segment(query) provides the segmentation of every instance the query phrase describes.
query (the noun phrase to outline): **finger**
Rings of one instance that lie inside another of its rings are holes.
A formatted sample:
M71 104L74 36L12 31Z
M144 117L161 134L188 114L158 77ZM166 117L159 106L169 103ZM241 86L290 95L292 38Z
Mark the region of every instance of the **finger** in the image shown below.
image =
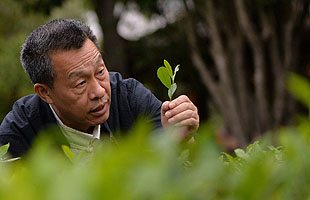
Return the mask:
M162 105L161 109L162 113L165 113L168 109L169 111L169 104L170 102L169 101L165 101Z
M186 103L183 103L172 109L171 109L165 113L165 117L170 118L174 116L184 112L187 111L195 112L197 113L198 111L196 106L192 103L184 102Z
M185 95L182 95L178 97L172 101L171 102L169 105L169 108L172 109L177 106L185 102L191 102L189 98Z
M197 113L198 112L195 112L191 110L186 110L170 118L168 118L168 123L173 124L175 124L188 119L193 119L199 121L199 117ZM169 110L168 112L170 112ZM191 125L190 123L189 125Z
M196 131L198 129L199 125L199 120L192 118L188 119L186 119L179 122L175 124L175 126L180 127L186 127L190 128L190 131Z

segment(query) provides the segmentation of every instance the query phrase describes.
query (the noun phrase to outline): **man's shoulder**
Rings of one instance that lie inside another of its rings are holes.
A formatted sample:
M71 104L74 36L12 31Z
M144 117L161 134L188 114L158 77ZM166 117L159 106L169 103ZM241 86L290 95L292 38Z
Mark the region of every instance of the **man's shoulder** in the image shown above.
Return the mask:
M15 102L12 109L6 116L3 120L0 126L0 145L10 143L9 152L14 156L19 156L26 152L29 148L32 142L35 137L43 128L49 124L56 123L51 112L47 103L40 99L39 95L33 94L21 98Z
M37 113L39 111L38 107L39 109L43 103L47 104L36 94L31 94L26 96L25 96L17 100L14 104L12 110L19 111L17 110L22 110L26 115L31 116Z
M110 72L111 94L111 101L110 116L108 122L112 130L116 130L120 129L126 131L130 129L138 117L142 115L150 116L151 120L156 124L155 127L161 127L160 115L161 101L158 100L153 93L137 80L133 78L129 78L123 79L120 73L116 72Z
M109 72L110 74L110 79L111 89L112 93L116 93L119 95L125 96L129 97L134 96L137 98L141 95L152 94L152 92L144 86L141 82L134 78L123 78L121 74L117 72Z
M6 116L3 121L2 126L4 122L8 123L13 122L19 122L21 126L22 124L27 123L38 118L48 116L49 108L48 104L41 99L37 94L32 94L23 97L17 100L13 105L12 109Z
M34 103L37 103L42 100L40 98L37 94L31 94L26 96L25 96L21 98L16 101L17 104L23 104L28 106Z
M110 77L110 81L111 87L112 90L120 88L127 89L131 90L132 88L138 86L136 85L143 86L139 81L133 78L125 78L125 80L119 72L109 72Z
M142 83L137 80L133 78L131 78L123 79L120 73L114 72L110 72L110 79L111 85L112 99L117 100L115 99L122 100L126 100L134 110L138 110L142 109L142 111L145 105L146 107L150 105L156 105L156 107L160 107L161 105L161 101L159 101L151 91L145 87Z

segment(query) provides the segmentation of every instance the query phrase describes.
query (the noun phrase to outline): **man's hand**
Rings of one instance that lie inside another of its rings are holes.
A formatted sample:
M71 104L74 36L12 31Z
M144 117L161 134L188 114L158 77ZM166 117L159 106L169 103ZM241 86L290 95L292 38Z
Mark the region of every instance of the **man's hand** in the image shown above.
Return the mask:
M171 102L167 101L162 104L161 111L161 118L162 126L165 128L171 125L174 125L181 128L182 130L178 138L178 139L182 140L188 137L189 135L197 130L199 126L199 119L198 110L197 108L186 95L182 95L172 101Z

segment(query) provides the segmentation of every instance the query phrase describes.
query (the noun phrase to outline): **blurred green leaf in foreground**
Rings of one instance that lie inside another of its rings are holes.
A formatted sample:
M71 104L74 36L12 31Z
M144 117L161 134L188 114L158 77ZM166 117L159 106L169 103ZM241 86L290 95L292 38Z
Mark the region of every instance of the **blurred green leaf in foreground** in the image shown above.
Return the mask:
M170 132L150 133L150 127L140 122L130 133L128 137L119 140L119 147L104 139L101 145L97 148L89 160L71 163L61 150L50 148L51 140L42 138L38 141L31 152L20 160L9 164L0 163L0 199L7 199L124 199L306 199L310 197L310 154L309 137L305 137L300 131L310 132L310 129L298 129L302 124L291 128L280 130L277 142L281 148L270 147L269 141L250 145L246 150L235 150L236 156L221 157L221 153L213 139L212 129L208 126L201 129L195 145L184 149L173 138Z

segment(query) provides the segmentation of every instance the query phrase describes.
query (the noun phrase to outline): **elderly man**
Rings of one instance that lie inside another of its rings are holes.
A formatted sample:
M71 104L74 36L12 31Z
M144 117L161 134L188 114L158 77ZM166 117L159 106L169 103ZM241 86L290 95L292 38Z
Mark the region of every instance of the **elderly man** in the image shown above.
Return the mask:
M102 58L97 40L90 28L80 21L72 19L56 19L38 28L31 33L26 40L21 51L21 63L34 85L35 94L24 97L18 100L3 121L0 127L0 144L10 143L9 152L14 156L22 156L31 146L33 141L43 129L52 124L58 124L68 142L73 150L89 150L94 140L99 139L101 134L108 134L112 136L115 131L127 131L140 115L148 115L156 128L161 127L165 128L172 124L183 128L179 138L183 139L199 127L199 118L197 109L187 96L183 95L170 102L161 103L154 95L135 79L123 79L119 73L109 72Z

